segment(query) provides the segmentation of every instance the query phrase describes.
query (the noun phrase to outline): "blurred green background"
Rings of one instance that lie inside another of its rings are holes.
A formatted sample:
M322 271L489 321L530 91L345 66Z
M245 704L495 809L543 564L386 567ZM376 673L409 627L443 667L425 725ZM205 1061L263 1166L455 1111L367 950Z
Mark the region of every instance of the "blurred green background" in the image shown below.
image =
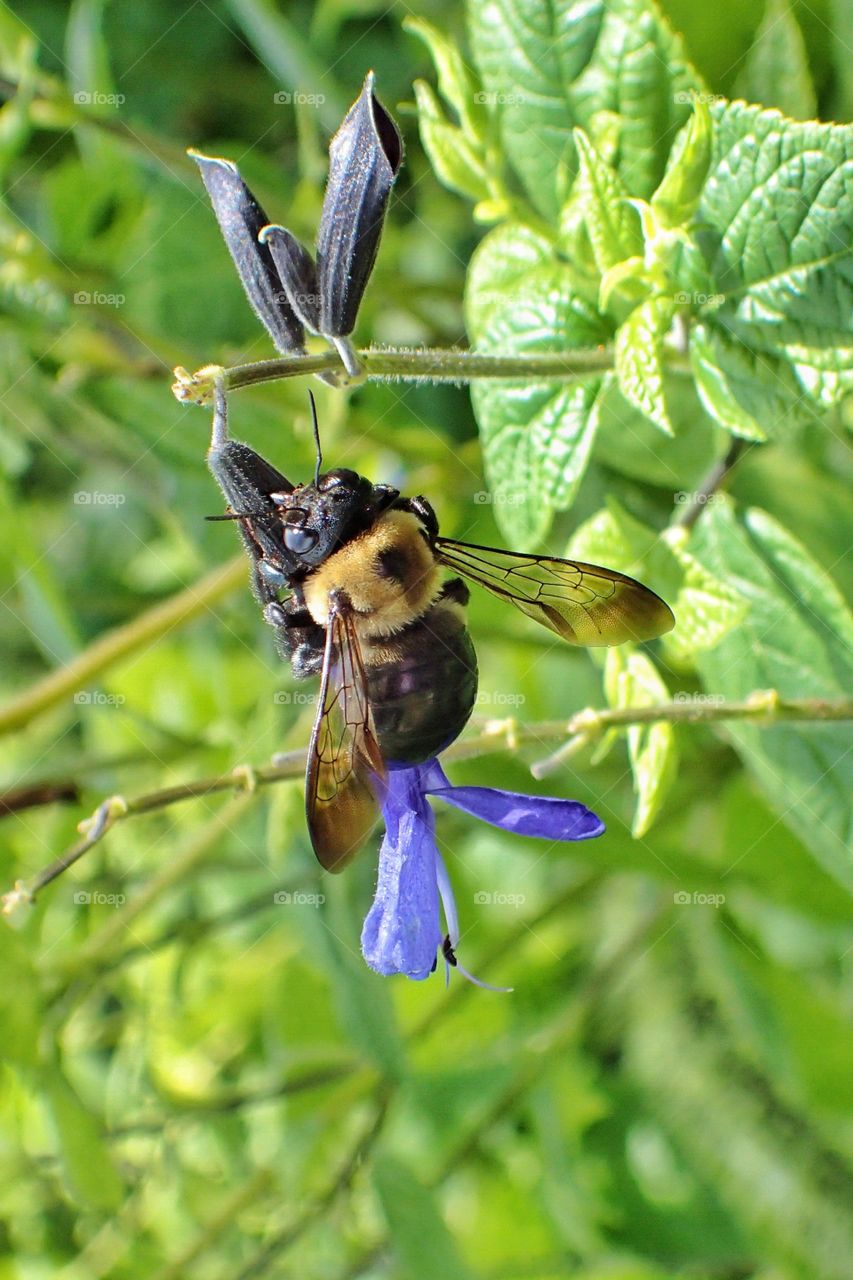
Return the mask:
M462 984L379 979L364 967L357 944L376 869L369 853L343 878L320 877L305 837L300 781L239 798L208 797L123 823L75 869L44 891L21 931L3 930L0 969L0 1278L445 1277L606 1280L839 1278L852 1275L850 902L758 790L722 731L683 729L679 775L662 816L641 841L629 835L634 797L623 743L598 764L582 753L540 788L581 798L608 821L604 840L548 851L443 811L438 826L460 904L468 968L516 991L503 998ZM233 158L269 213L310 243L322 201L327 141L370 66L406 137L407 155L355 336L363 343L465 345L462 303L466 266L481 233L466 203L439 186L419 146L411 82L433 74L424 48L400 23L415 12L465 41L460 5L386 6L371 0L131 4L29 2L0 12L0 242L0 541L4 701L83 651L103 632L196 585L237 551L233 529L203 521L222 504L204 463L210 414L172 399L171 368L267 358L274 352L244 298L186 146ZM3 818L3 885L31 876L76 839L76 823L110 793L133 795L252 763L306 743L313 711L277 657L241 572L191 614L1 740L4 788L58 783L77 798ZM431 496L445 532L497 543L467 389L370 384L346 395L315 383L326 460ZM481 595L470 611L481 664L481 721L510 714L530 724L601 704L600 673L587 655L562 649ZM753 449L731 484L738 501L763 505L851 587L848 456L834 435ZM749 54L764 9L721 0L710 8L673 0L665 7L713 92L777 101ZM804 53L797 89L823 119L850 118L853 23L846 0L793 6ZM304 381L235 392L231 427L295 480L309 477L313 453ZM453 780L533 789L528 764L554 744L454 764ZM600 456L550 540L554 552L619 482L619 460ZM673 493L636 486L644 518L667 519ZM275 902L275 892L324 897L323 903ZM323 102L276 102L295 88Z

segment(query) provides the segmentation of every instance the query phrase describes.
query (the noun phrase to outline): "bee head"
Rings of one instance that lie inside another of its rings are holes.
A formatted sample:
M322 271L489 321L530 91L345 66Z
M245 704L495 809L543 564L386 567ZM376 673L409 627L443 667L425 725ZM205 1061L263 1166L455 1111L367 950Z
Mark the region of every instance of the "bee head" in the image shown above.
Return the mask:
M271 493L270 498L278 509L283 528L283 545L306 569L317 566L342 545L371 526L377 517L392 504L399 495L399 491L388 485L374 485L366 478L349 469L337 468L321 475L311 484L297 486L293 491Z

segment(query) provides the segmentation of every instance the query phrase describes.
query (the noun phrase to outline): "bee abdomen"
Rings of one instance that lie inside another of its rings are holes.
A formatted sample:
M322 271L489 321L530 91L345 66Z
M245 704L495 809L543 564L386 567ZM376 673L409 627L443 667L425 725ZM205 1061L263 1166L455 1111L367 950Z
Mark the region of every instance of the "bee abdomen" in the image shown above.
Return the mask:
M381 753L386 761L410 764L421 763L435 756L462 731L475 705L477 692L477 666L476 655L460 609L439 604L376 652L366 654L368 691Z

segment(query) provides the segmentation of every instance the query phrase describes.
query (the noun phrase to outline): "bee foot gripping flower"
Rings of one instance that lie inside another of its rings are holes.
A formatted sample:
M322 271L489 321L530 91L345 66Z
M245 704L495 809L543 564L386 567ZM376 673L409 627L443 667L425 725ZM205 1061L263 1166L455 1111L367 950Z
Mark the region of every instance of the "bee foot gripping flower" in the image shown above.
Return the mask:
M456 967L465 977L485 987L457 963L456 952L460 937L456 907L447 872L435 839L435 821L428 797L435 796L477 818L513 833L558 841L572 841L596 837L604 831L604 823L580 802L473 786L452 786L436 759L419 765L389 768L382 804L386 828L380 851L377 888L374 901L362 931L362 951L369 966L382 975L401 974L422 981L435 969L440 951L448 967ZM446 928L441 927L442 911Z

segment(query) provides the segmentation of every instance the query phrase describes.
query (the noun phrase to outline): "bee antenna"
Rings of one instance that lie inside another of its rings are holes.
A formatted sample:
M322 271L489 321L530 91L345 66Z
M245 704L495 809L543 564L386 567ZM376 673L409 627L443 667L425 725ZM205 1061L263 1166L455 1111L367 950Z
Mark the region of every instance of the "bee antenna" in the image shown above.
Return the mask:
M314 481L315 487L319 481L322 462L322 451L320 442L318 418L314 395L309 388L308 393L311 407L313 423L313 432L316 448L316 460Z

